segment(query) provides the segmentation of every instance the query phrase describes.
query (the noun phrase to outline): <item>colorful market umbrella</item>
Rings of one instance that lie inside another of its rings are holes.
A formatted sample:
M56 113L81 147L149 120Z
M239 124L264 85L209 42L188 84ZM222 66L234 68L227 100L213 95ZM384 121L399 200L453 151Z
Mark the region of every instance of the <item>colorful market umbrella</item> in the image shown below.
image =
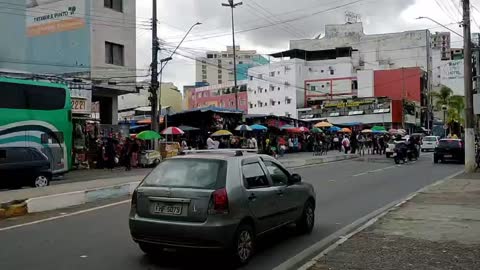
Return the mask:
M337 132L341 130L342 129L336 126L333 126L329 128L328 131L331 132Z
M161 134L166 135L183 135L184 133L184 131L177 127L172 127L174 126L170 127L169 127L165 129L161 132Z
M252 125L249 127L253 130L258 131L264 131L268 130L268 128L262 125L256 124Z
M314 125L314 127L321 128L328 128L334 126L331 123L323 121L324 122L320 122Z
M235 130L240 131L251 131L253 130L250 126L243 124L238 126L235 129Z
M219 130L217 131L210 136L231 136L233 135L230 131L226 130Z
M360 132L362 133L372 133L372 130L370 129L365 129Z
M386 131L385 127L381 126L374 126L370 129L374 132L386 132Z
M302 133L304 132L300 129L302 128L290 128L285 130L288 132L291 133Z
M297 128L295 126L291 125L284 125L279 129L284 130L292 129Z
M142 140L149 140L160 139L162 138L161 135L156 132L151 130L146 130L148 131L143 131L137 134L136 138Z
M195 127L183 125L182 125L177 128L179 128L183 131L186 132L195 131L199 131L200 129Z
M302 127L298 128L301 132L306 133L310 132L311 131L307 128L305 127Z
M339 131L341 132L346 133L352 133L352 130L348 128L343 128Z
M312 133L323 133L323 131L319 128L315 127L310 130Z

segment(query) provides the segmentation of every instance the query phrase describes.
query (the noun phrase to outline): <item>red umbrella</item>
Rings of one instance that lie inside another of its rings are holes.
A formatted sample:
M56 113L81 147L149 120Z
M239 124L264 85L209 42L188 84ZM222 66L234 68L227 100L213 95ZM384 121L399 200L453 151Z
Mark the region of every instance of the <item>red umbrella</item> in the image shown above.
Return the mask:
M169 127L165 129L161 132L161 134L166 135L183 135L184 133L184 131L177 127Z
M286 129L287 132L292 133L300 133L304 132L300 129L302 128L289 128L291 129Z

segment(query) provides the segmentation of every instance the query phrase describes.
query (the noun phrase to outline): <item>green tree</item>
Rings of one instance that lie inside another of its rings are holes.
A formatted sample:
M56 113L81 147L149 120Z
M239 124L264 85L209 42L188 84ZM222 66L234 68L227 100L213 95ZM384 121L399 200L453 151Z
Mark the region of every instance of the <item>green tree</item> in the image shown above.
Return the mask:
M464 97L458 95L454 95L452 89L446 86L442 86L439 92L433 92L431 94L435 101L435 108L438 110L442 110L442 106L447 106L447 123L450 124L456 121L463 123L464 107L465 109Z

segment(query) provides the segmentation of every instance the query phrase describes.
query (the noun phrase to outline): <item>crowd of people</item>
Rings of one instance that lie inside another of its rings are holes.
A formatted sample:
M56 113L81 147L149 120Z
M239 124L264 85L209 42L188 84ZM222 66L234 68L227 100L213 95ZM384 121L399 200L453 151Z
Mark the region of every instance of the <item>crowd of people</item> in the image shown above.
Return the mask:
M112 170L117 166L124 166L127 171L131 170L132 167L138 167L140 155L141 151L143 151L145 146L143 141L134 139L128 138L117 139L108 137L109 138L102 138L97 140L96 163L96 169L108 169Z

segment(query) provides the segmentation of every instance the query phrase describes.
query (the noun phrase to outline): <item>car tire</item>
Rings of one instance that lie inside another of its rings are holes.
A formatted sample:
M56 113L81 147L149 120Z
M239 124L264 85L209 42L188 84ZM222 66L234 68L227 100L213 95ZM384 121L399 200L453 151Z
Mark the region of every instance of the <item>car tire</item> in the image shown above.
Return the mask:
M139 247L143 253L144 252L146 255L151 256L158 256L160 253L161 255L161 249L157 246L153 244L145 243L138 243Z
M298 232L301 234L308 234L312 232L315 222L315 210L314 203L310 200L306 202L303 210L302 215L296 223L296 227Z
M386 153L386 157L389 158L393 155L390 153Z
M246 265L250 260L253 255L255 246L255 239L254 230L251 225L246 223L242 223L238 228L235 234L235 237L233 243L232 249L234 262L238 266Z
M35 176L32 183L32 187L40 188L41 187L46 187L50 185L51 177L51 176L44 174L39 174Z

